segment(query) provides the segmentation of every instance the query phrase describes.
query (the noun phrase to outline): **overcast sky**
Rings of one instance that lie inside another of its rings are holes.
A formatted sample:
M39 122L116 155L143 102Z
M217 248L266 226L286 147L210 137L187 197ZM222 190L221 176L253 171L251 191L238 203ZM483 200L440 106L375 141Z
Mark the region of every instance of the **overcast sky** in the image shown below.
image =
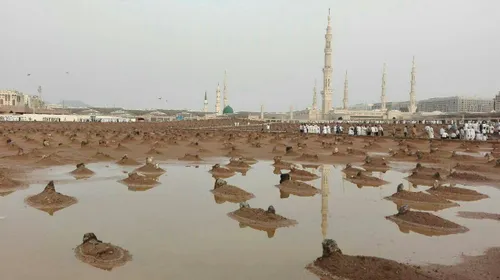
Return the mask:
M13 88L34 95L39 84L43 87L43 97L49 101L78 100L97 106L122 106L128 108L177 108L202 109L205 89L209 94L209 109L214 110L215 90L218 82L222 84L225 68L228 72L229 103L236 110L259 110L262 102L268 111L288 111L290 104L299 110L311 105L314 80L321 88L324 40L328 8L332 11L334 106L340 106L343 93L344 73L349 70L349 104L380 101L382 64L388 62L387 97L389 101L408 100L412 56L416 55L417 73L417 100L440 96L465 95L492 98L500 89L500 0L345 0L341 1L261 0L0 0L0 88ZM159 96L169 103L157 101Z

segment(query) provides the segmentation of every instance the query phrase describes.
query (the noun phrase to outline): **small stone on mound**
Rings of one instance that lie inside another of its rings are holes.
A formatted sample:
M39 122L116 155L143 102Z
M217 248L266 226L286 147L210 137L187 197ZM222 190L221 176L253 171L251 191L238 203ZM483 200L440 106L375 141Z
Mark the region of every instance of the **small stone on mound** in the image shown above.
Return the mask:
M109 243L105 243L97 239L94 233L86 233L83 238L83 242L75 248L75 256L80 260L95 267L100 268L106 270L110 270L115 267L124 265L127 262L132 260L132 257L128 251L118 246Z

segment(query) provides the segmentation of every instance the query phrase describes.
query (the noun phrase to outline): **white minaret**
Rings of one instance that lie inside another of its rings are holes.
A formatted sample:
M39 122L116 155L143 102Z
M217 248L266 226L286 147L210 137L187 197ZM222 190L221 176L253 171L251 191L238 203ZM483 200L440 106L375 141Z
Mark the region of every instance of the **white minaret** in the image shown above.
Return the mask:
M264 104L261 104L261 106L260 111L261 109L260 114L260 119L263 120L264 118Z
M317 110L317 85L316 87L317 82L315 79L313 90L313 95L312 110L315 111Z
M348 110L348 80L347 69L345 75L344 90L343 105L343 109L346 110Z
M228 98L227 81L227 70L225 70L224 74L223 91L223 104L222 108L224 109L225 107L229 105L228 102Z
M415 57L413 57L412 67L411 76L411 80L410 99L409 112L411 113L415 113L417 108L416 99L415 87L416 81L416 74Z
M330 167L326 165L322 165L321 168L321 175L322 173L321 182L321 198L322 196L321 205L321 213L322 219L321 224L322 234L323 240L326 239L328 227L328 208L329 186L329 179Z
M208 112L208 102L207 95L207 91L205 91L204 103L203 112Z
M386 63L384 63L383 68L382 80L381 91L381 110L384 111L386 110Z
M222 113L221 104L220 87L218 83L216 91L216 97L215 110L217 115L221 115Z
M293 120L293 106L290 106L290 110L289 114L291 114L289 116L290 120Z
M332 45L331 47L332 39L332 30L331 25L330 8L328 14L328 22L325 36L326 44L325 42L324 57L323 79L322 104L322 118L327 120L329 111L332 109L332 91L331 87L332 71Z

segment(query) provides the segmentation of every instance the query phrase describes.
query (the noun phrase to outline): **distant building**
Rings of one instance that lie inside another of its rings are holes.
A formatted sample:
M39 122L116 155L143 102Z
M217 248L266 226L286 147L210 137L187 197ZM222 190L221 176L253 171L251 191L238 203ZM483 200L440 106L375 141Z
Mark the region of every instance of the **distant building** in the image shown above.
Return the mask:
M45 103L39 97L35 95L31 96L20 92L15 90L0 90L0 112L10 112L21 113L30 112L34 109L39 109L45 107Z
M494 102L494 109L497 113L498 112L500 111L500 90L496 96L495 95Z
M401 101L399 102L386 102L386 110L395 110L403 112L409 112L410 101ZM381 105L383 104L379 103L376 103L372 105L371 109L376 110L381 110L382 106Z
M423 112L431 112L438 111L446 113L453 113L462 112L466 113L477 112L488 113L494 110L494 100L490 99L486 99L473 97L465 97L455 96L453 97L448 97L432 98L424 100L418 102L418 111Z

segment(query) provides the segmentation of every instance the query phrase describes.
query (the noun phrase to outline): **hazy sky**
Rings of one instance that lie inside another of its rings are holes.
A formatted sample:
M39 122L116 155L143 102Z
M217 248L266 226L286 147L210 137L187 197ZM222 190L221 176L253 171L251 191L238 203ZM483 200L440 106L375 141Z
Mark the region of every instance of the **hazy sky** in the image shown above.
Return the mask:
M34 94L38 85L42 85L44 98L55 103L61 100L80 100L93 105L110 106L202 109L205 89L209 94L209 108L214 111L215 91L218 81L222 85L224 69L228 71L229 104L236 110L260 110L260 104L264 102L267 111L287 111L290 105L300 109L311 105L314 80L318 79L318 103L322 77L324 39L328 7L332 10L334 107L341 105L345 70L349 71L349 104L380 101L382 64L388 63L387 100L408 100L412 56L416 55L417 73L417 99L441 96L466 95L492 98L500 89L500 0L345 0L341 1L261 0L0 0L0 88L11 88ZM168 99L168 103L157 101L159 96Z

